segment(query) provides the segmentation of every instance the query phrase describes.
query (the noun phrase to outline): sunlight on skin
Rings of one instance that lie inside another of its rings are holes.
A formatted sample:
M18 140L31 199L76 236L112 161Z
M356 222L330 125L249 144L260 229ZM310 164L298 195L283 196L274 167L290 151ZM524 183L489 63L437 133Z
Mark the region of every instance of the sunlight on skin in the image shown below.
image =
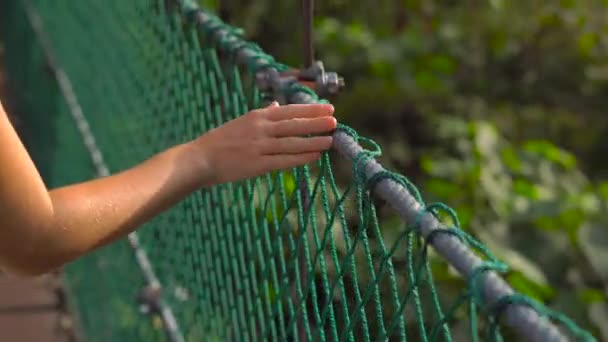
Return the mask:
M196 190L218 184L250 178L275 170L293 167L317 160L322 152L330 148L332 136L322 135L335 130L337 123L333 115L333 106L324 104L280 106L274 103L267 107L252 111L189 142L174 146L129 169L113 175L48 191L33 162L8 119L4 109L0 106L0 206L0 267L10 273L25 276L38 275L47 272L126 235L148 220L174 205ZM321 136L303 137L308 134Z

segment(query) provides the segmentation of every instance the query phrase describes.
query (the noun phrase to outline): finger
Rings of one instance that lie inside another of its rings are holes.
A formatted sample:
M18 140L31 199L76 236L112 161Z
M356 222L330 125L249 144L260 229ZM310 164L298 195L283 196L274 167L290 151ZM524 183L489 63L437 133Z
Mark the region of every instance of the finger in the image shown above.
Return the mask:
M273 101L265 108L268 108L279 107L279 103L277 101Z
M264 108L268 119L275 121L292 119L297 118L312 118L332 115L334 111L333 105L328 104L289 104L291 105L275 106Z
M312 118L301 119L303 118L277 121L270 126L270 134L277 137L300 136L311 134L317 134L326 133L334 130L337 126L337 120L332 116L326 116L322 117Z
M317 137L311 137L307 138L301 137L292 137L273 139L269 139L268 143L263 152L270 155L279 154L295 154L324 151L330 148L333 140L332 136L321 136Z
M322 154L319 152L311 152L309 153L296 154L286 155L282 155L266 156L262 163L268 167L268 171L275 170L282 170L299 166L318 160Z

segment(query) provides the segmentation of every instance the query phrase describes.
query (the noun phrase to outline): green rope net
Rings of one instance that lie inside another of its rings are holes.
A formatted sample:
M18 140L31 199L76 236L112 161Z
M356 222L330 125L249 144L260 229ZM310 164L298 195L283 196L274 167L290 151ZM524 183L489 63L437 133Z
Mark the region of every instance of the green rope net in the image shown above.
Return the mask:
M509 328L499 327L500 309L512 302L533 307L544 316L559 321L574 338L593 339L569 320L524 297L513 294L491 309L484 305L476 276L485 271L505 271L505 266L459 228L455 214L443 205L424 205L424 212L431 213L453 227L438 232L458 237L486 260L468 281L452 273L447 262L434 253L418 232L416 222L404 222L368 191L380 180L389 178L403 185L422 203L416 188L404 177L386 171L369 180L363 175L361 165L378 155L379 147L342 125L340 130L377 150L363 152L350 163L331 151L313 165L201 190L139 229L139 240L162 286L162 296L185 341L342 340L455 341L485 339L521 339ZM110 173L124 170L175 144L184 142L264 104L273 96L257 88L255 74L263 66L285 69L253 44L243 40L211 39L216 30L227 29L234 38L241 32L215 19L200 27L193 20L193 4L174 4L160 0L131 0L43 1L33 1L55 54L57 64L65 70ZM5 62L15 94L18 126L47 184L52 187L83 181L95 176L93 164L65 99L57 87L44 53L20 1L3 1L0 19L6 52ZM126 238L66 266L66 278L71 302L83 335L90 341L159 341L167 339L166 323L156 310L142 310L141 291L147 284ZM244 47L260 53L246 63L238 63L236 54ZM284 91L286 95L307 90L296 85Z

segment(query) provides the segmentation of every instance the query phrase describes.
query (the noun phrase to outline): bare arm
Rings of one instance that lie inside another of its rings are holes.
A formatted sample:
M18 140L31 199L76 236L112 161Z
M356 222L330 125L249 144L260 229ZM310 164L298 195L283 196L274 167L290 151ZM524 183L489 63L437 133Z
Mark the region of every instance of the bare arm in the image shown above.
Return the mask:
M332 142L329 136L304 138L303 135L324 133L335 129L336 121L333 117L333 107L326 105L297 105L281 106L275 105L248 113L189 142L169 148L135 167L114 175L48 191L32 161L0 104L0 268L12 273L23 275L37 275L51 270L77 258L96 248L122 237L198 189L216 184L249 178L274 170L292 167L316 160L322 151L328 149Z

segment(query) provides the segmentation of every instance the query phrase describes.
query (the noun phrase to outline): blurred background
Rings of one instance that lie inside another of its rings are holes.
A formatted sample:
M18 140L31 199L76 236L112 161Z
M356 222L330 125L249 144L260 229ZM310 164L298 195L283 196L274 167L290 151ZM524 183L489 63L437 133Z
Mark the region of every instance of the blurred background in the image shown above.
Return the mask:
M556 1L462 1L386 0L366 1L329 0L316 2L314 41L317 58L323 61L327 69L341 74L346 80L346 89L333 99L338 119L378 142L383 149L382 164L405 175L418 185L426 199L446 202L458 212L463 227L487 245L513 268L506 277L515 288L565 313L604 340L608 340L608 158L608 1ZM294 66L303 65L302 9L299 1L203 1L202 5L216 10L225 21L244 29L245 35L282 62ZM445 269L445 279L436 279L441 286L462 286ZM402 228L396 219L395 230Z
M608 105L608 0L503 1L361 0L316 0L314 40L317 59L346 79L346 88L332 100L339 120L376 141L384 149L380 160L385 167L405 175L420 188L427 202L444 201L457 211L463 228L485 244L512 269L504 276L514 288L564 313L602 340L608 341L608 158L608 117L605 112ZM201 5L216 12L226 22L244 29L245 37L257 43L280 62L299 68L303 63L302 9L299 1L276 1L199 0ZM433 275L442 293L460 293L464 283L442 261L433 265ZM389 239L404 227L393 211L379 210L383 223L383 235ZM18 293L14 284L6 284L4 293Z

